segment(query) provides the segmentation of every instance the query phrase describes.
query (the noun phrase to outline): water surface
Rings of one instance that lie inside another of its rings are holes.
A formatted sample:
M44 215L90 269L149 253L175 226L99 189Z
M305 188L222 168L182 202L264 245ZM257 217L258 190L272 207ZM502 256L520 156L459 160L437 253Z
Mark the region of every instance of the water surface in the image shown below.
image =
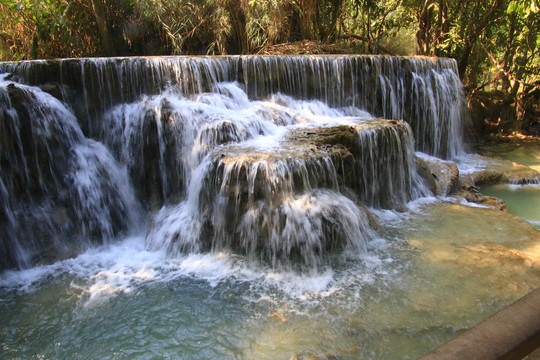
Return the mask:
M2 273L0 280L0 315L2 358L105 358L134 359L159 358L288 359L294 355L303 356L333 353L352 359L414 359L487 317L540 285L540 235L528 223L498 211L431 199L412 203L408 212L376 211L385 229L369 243L367 253L332 255L324 269L298 271L273 269L266 265L247 262L244 257L226 253L194 254L170 260L161 253L145 251L143 237L128 238L116 245L95 249L70 260L22 271Z
M507 203L508 211L527 220L538 229L540 229L540 184L515 185L511 184L496 184L494 185L485 185L481 186L481 190L484 194L497 197L502 199ZM502 143L482 149L487 155L500 157L514 162L528 166L536 171L540 172L540 141L536 140L528 140L523 142L507 143Z

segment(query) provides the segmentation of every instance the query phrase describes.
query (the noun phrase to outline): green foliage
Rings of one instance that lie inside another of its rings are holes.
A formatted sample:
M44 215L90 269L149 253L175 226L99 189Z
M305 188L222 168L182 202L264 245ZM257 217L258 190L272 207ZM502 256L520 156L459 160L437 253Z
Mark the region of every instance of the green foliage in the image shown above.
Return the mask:
M1 13L0 18L3 25L0 35L3 44L2 49L2 53L3 57L10 58L10 51L18 59L27 58L37 58L43 51L41 46L60 38L70 37L65 26L64 17L69 5L67 1L63 0L56 1L46 0L41 1L23 0L1 0L0 5Z
M168 41L170 50L173 54L194 53L226 53L227 36L230 32L230 17L225 8L226 0L179 1L172 0L134 0L136 10L147 23L157 23Z
M288 26L290 22L290 14L288 11L290 7L290 2L282 0L253 0L248 3L250 7L247 10L248 17L247 26L247 34L250 52L257 52L269 45L275 44L289 39L290 30Z
M0 30L0 60L15 60L57 57L81 56L88 52L96 51L91 39L93 26L84 15L85 8L81 1L57 0L0 0L0 22L2 26Z
M405 11L402 0L353 0L346 3L350 17L347 22L348 33L356 34L363 42L363 52L370 53L391 53L382 44L384 43L389 44L388 40L398 35L403 33L402 30L410 26L412 22Z
M527 111L534 113L539 105L528 106L539 102L537 90L540 82L539 75L539 36L540 32L538 0L503 0L485 1L463 0L404 0L402 5L417 28L416 39L418 52L423 55L451 57L457 59L460 75L467 88L471 99L475 97L490 98L489 92L499 91L505 94L493 96L500 102L498 113L504 113L505 119L498 119L502 123L506 123L508 128L519 129L526 121Z
M503 25L497 29L495 42L492 51L498 54L503 60L502 69L505 73L504 75L511 77L513 73L515 76L514 80L520 81L522 80L528 83L533 83L539 80L540 68L540 58L539 54L540 48L540 10L536 1L515 0L510 2L506 11L507 16L502 19ZM500 49L505 42L504 53L501 53Z

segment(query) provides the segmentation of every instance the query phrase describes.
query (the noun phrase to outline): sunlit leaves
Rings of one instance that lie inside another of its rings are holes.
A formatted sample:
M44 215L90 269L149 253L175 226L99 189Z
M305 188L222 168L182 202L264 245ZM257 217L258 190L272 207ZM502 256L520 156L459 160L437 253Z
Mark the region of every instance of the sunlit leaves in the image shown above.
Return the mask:
M42 51L41 47L51 41L61 38L69 38L69 32L65 25L64 16L70 4L67 0L1 0L0 6L1 11L0 16L2 23L2 35L4 55L9 58L9 53L4 52L6 46L10 51L18 53L20 58L35 58L39 56Z

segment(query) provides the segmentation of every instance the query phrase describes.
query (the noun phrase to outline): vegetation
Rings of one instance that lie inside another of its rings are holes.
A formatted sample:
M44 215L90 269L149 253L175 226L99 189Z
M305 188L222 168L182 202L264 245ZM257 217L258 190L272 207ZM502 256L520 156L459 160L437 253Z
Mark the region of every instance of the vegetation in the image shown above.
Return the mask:
M321 46L336 44L355 53L440 56L456 58L460 76L466 86L478 130L486 131L540 131L540 77L540 6L537 0L225 0L0 0L0 60L15 60L58 57L183 54L240 54L263 53L277 44L309 40Z

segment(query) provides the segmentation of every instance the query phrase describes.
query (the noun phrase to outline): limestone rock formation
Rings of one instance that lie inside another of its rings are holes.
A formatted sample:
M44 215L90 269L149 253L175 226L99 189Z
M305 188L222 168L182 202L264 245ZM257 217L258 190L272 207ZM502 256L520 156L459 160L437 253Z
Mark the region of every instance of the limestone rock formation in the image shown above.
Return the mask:
M540 173L529 167L510 161L499 158L475 155L474 160L479 164L477 168L469 173L463 174L466 179L477 185L498 183L521 184L540 183Z
M416 157L418 174L425 180L432 193L437 196L445 196L454 194L459 186L459 171L456 163L435 158L422 153L417 153Z

